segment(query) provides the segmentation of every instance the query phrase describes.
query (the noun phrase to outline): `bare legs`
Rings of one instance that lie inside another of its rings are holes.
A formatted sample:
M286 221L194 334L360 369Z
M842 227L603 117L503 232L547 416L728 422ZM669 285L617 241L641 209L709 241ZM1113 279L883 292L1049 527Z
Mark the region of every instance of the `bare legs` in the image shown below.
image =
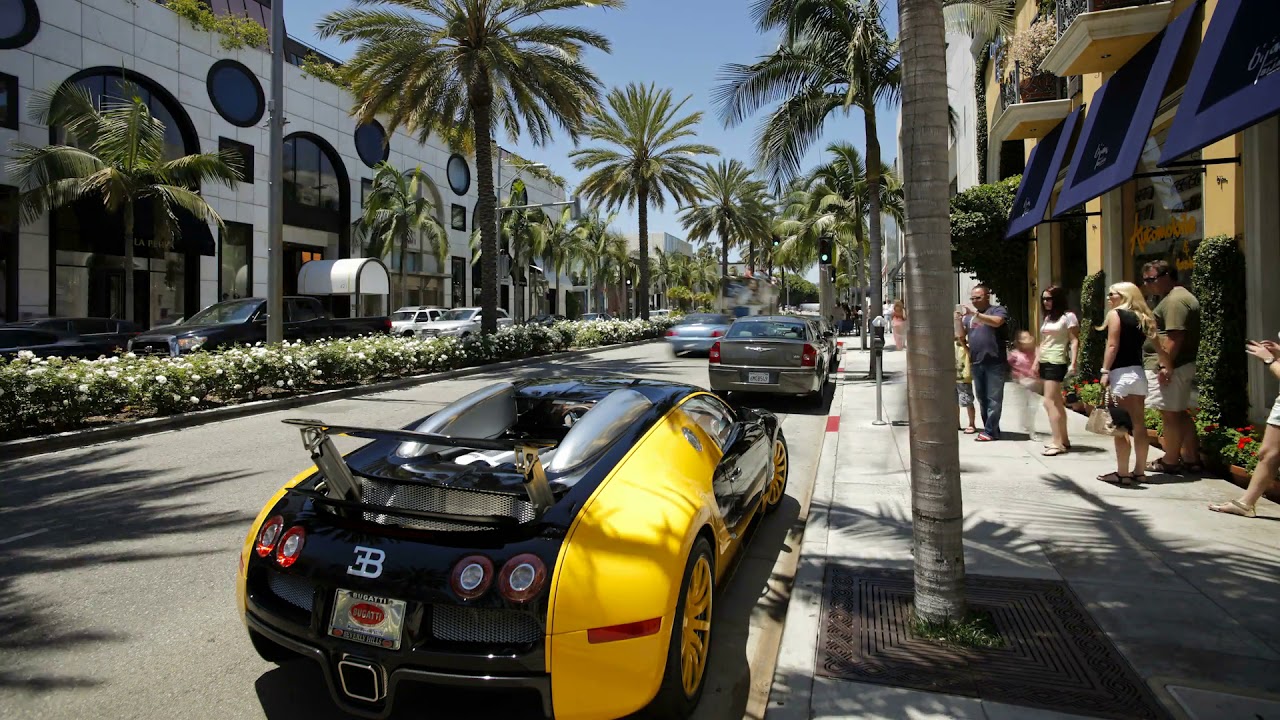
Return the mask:
M1267 489L1275 480L1277 471L1280 467L1280 427L1267 424L1258 456L1258 463L1251 477L1250 485L1242 496L1237 500L1224 503L1211 504L1209 508L1217 512L1254 517L1254 507Z
M1122 478L1143 474L1146 465L1149 443L1143 420L1145 408L1145 396L1129 396L1115 399L1117 405L1128 413L1133 423L1134 431L1131 435L1125 434L1114 438L1117 463L1117 475ZM1129 459L1131 445L1133 452L1133 471L1130 470Z
M1062 383L1057 381L1048 380L1044 382L1044 398L1043 402L1048 416L1051 434L1051 442L1053 446L1065 450L1069 444L1066 416L1065 400L1062 395Z

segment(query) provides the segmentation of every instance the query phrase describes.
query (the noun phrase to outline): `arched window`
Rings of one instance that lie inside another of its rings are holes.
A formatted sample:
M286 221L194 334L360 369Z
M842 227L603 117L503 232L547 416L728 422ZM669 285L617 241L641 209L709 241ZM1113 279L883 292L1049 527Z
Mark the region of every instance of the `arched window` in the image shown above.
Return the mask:
M142 99L153 116L165 124L165 156L170 159L200 152L198 137L189 118L176 99L156 83L142 76L116 68L97 68L83 71L73 76L66 82L75 84L87 90L97 106L102 108L104 97L110 102L128 100L131 93ZM65 134L54 130L54 142L66 142Z
M343 223L345 190L347 179L345 169L333 148L316 136L301 133L287 137L284 142L283 165L285 220L287 224L332 232L340 232Z

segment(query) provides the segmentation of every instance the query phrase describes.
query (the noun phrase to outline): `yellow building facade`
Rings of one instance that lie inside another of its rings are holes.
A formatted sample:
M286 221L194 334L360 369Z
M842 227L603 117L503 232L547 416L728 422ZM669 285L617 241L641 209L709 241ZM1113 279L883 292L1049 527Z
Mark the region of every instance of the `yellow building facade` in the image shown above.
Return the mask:
M1274 339L1280 324L1280 164L1280 31L1280 0L1018 0L1016 33L993 48L985 77L988 126L987 181L1024 173L1024 184L1043 181L1046 208L1034 207L1023 226L1033 228L1008 242L1030 242L1027 295L1028 317L1037 320L1039 291L1053 284L1066 287L1076 308L1083 276L1105 270L1107 282L1140 281L1142 263L1165 258L1178 268L1180 281L1189 285L1195 250L1202 239L1222 235L1236 238L1246 257L1249 337ZM1259 363L1250 363L1250 399L1255 415L1264 416L1278 388ZM1172 160L1168 154L1193 144L1195 149ZM1041 142L1045 146L1038 160L1033 154ZM1061 155L1060 166L1048 160Z

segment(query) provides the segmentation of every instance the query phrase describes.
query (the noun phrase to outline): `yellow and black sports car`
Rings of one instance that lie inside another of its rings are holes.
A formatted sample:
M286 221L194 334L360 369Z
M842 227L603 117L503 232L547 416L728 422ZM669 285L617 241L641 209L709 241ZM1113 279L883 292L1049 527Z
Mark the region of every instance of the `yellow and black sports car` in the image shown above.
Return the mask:
M401 431L335 426L319 421L285 421L299 426L315 466L293 479L267 503L248 534L240 559L237 599L253 645L266 660L280 661L301 655L320 663L336 703L353 714L383 718L391 712L398 687L408 683L510 690L527 696L535 714L562 719L617 718L643 709L660 718L685 718L699 702L708 660L715 588L724 580L755 516L779 506L787 481L788 451L777 418L768 412L731 408L714 395L692 386L649 380L557 379L495 384L465 397ZM337 433L375 440L343 458L330 437Z

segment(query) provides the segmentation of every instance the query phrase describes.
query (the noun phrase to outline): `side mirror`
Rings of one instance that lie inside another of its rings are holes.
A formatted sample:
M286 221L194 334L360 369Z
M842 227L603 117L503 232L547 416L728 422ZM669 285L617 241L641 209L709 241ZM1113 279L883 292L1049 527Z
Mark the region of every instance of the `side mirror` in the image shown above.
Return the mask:
M833 332L829 330L827 330L822 332L822 337L826 339L829 339L834 336Z

